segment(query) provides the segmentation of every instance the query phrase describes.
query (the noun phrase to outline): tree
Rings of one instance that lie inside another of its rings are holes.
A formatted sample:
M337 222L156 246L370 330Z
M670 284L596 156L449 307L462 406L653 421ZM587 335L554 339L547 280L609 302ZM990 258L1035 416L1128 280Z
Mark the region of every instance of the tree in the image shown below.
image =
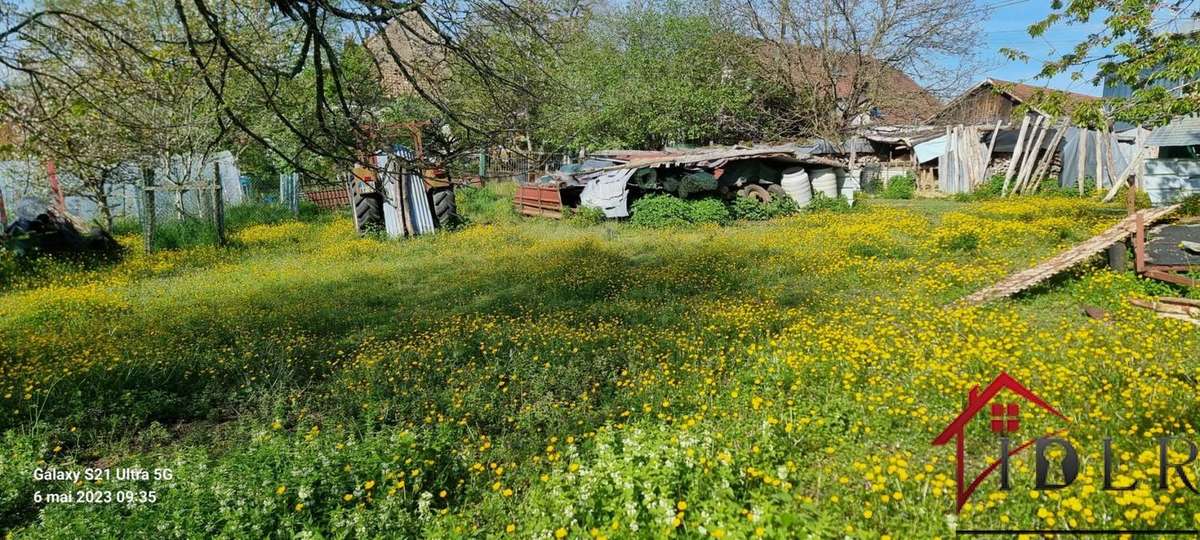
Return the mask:
M1193 0L1154 2L1147 0L1053 0L1051 15L1027 28L1031 37L1039 37L1056 27L1088 24L1094 19L1102 19L1103 26L1060 57L1044 62L1038 77L1046 79L1065 73L1075 80L1085 80L1084 69L1095 68L1092 84L1127 85L1132 95L1074 108L1071 113L1077 123L1109 126L1114 120L1143 125L1161 125L1175 117L1200 112L1200 12ZM1007 48L1001 52L1013 59L1028 61L1028 55L1017 49Z
M153 17L166 31L144 39L122 19L139 5L98 0L23 6L5 3L0 9L0 65L44 85L51 80L84 95L101 86L84 79L64 81L27 63L26 49L39 45L37 34L56 33L61 37L84 31L95 36L93 41L119 53L106 59L112 64L131 59L200 81L204 96L216 118L216 141L223 141L227 132L238 131L247 145L257 145L279 160L314 178L324 175L307 158L345 165L391 142L382 107L355 100L353 93L361 75L346 69L347 42L379 34L393 21L418 20L427 31L417 35L496 88L520 90L520 82L506 77L506 58L496 58L470 39L484 29L497 33L532 28L535 39L542 39L524 6L501 0L469 0L465 2L431 2L291 0L228 0L215 5L205 0L153 2ZM387 56L412 84L415 94L459 127L482 132L481 127L457 115L429 82L414 75L416 66L388 45ZM122 121L131 111L116 100L88 102L112 121ZM192 67L187 70L174 62L181 50ZM155 95L143 87L136 92L143 97Z
M106 1L50 1L36 6L39 16L29 18L8 44L11 56L0 59L13 73L0 90L2 119L20 130L23 154L55 161L76 182L64 183L66 191L94 200L100 211L103 225L111 229L113 218L108 198L113 189L138 177L138 163L149 165L148 157L167 165L172 155L201 162L221 138L211 97L204 90L180 44L180 33L163 19L165 3L112 4ZM182 184L190 181L199 168L190 164L183 167L159 166L160 170L169 172L164 181Z
M947 94L957 88L973 69L972 52L977 36L978 9L957 0L916 0L898 3L890 0L816 0L797 2L790 0L749 0L724 8L739 14L743 33L757 38L761 45L756 56L765 76L772 76L772 84L786 90L794 104L787 113L792 133L822 136L838 140L879 109L906 110L929 107L924 91L911 91L892 83L900 77L917 74L924 88L936 94Z
M670 144L735 142L740 138L753 136L755 123L749 120L758 88L757 77L744 55L744 39L729 31L705 13L680 4L634 4L599 17L565 47L557 74L564 88L546 103L543 136L563 146L595 148L602 147L657 148Z

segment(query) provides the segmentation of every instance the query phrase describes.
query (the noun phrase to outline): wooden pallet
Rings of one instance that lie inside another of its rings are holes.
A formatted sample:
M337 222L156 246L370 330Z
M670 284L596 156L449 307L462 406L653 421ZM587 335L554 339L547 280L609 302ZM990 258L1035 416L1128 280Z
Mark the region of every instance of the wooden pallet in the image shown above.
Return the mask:
M1031 268L1010 275L995 285L971 294L959 300L960 303L978 305L1000 298L1007 297L1029 288L1063 271L1084 261L1114 244L1122 241L1135 233L1137 217L1140 216L1143 223L1152 223L1163 218L1176 209L1177 205L1143 210L1125 218L1107 230Z

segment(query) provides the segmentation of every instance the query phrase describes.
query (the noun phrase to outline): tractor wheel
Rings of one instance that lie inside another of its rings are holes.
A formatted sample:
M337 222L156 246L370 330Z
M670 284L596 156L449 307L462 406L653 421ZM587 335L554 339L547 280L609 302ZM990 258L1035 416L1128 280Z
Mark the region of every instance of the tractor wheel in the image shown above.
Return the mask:
M737 193L739 197L746 197L755 199L761 203L768 203L772 201L772 196L768 191L761 186L752 184L742 187Z
M430 189L429 195L436 225L439 228L447 228L453 225L454 221L457 217L457 210L454 189L450 187Z
M360 234L373 230L380 230L384 229L383 204L382 196L378 193L364 193L355 196L354 207L355 214Z

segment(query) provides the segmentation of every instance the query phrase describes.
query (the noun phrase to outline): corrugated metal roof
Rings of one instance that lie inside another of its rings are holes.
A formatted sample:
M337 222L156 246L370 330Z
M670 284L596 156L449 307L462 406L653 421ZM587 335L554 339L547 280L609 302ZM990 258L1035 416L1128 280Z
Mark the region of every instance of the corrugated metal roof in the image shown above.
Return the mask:
M1177 118L1165 126L1155 129L1145 143L1151 146L1183 146L1200 145L1200 117L1188 117L1184 118Z
M807 154L793 146L777 146L773 147L704 149L694 153L670 155L632 160L627 163L588 171L580 177L589 180L602 173L612 170L625 169L675 167L693 167L710 168L721 167L727 162L746 159L772 159L797 163L830 166L843 166L837 161Z

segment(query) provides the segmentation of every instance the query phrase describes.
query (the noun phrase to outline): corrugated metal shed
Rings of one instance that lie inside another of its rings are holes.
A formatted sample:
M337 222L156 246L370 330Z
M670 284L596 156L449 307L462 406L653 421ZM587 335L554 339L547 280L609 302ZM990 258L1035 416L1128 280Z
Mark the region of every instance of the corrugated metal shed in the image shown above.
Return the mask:
M1153 131L1147 140L1147 144L1151 146L1183 146L1200 145L1200 117L1177 118L1170 123Z

